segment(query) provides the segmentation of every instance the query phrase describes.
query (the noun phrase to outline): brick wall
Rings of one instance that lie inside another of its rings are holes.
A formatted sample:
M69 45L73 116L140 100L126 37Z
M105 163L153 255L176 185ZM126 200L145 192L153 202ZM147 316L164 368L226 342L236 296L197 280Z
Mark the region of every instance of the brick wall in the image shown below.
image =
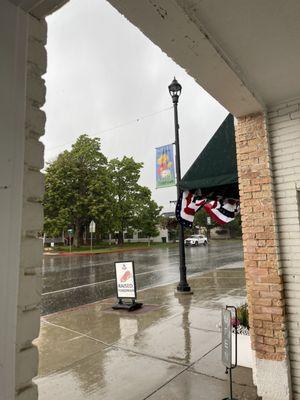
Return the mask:
M283 278L284 282L288 332L289 351L293 389L293 399L300 399L300 237L299 208L300 172L300 98L272 108L268 114L269 127L275 192L278 221L278 233L280 241L281 259Z
M259 114L238 118L236 129L237 150L242 220L245 270L250 311L250 317L252 346L256 353L257 358L272 360L285 360L287 353L286 347L285 306L283 287L283 281L281 272L274 200L274 188L272 182L272 174L268 138L264 116Z
M38 352L32 341L39 335L40 319L39 305L41 297L41 280L40 271L42 260L42 242L37 237L42 228L43 215L41 202L44 187L43 176L40 171L43 167L43 146L39 139L44 132L45 120L45 113L39 109L45 103L45 83L41 77L46 71L47 58L45 47L47 35L47 26L44 20L40 21L28 15L29 22L27 78L26 119L26 129L24 171L24 186L21 253L20 277L19 282L16 357L16 395L18 400L24 400L37 398L37 390L31 379L37 375L38 363Z

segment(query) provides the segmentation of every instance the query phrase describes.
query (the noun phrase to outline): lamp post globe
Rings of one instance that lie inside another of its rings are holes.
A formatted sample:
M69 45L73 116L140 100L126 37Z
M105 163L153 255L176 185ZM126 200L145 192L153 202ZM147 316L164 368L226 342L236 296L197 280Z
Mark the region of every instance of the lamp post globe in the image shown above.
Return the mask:
M175 77L171 83L168 87L169 91L173 101L174 114L175 134L176 161L177 190L177 197L179 200L180 194L181 167L180 160L180 154L179 135L178 112L178 100L182 90L182 86L178 82ZM185 259L184 236L184 228L179 222L179 259L180 263L179 267L180 277L180 281L177 287L177 292L182 293L192 293L186 277L186 264Z
M173 103L178 103L178 99L181 93L182 89L182 87L178 82L175 77L174 78L170 85L168 86L169 92L173 100Z

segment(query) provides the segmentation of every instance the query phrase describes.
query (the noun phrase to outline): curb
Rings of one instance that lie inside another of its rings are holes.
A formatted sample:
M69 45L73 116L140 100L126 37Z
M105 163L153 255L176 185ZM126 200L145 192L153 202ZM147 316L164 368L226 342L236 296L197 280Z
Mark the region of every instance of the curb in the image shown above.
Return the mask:
M101 251L97 252L67 252L57 253L59 252L51 253L43 253L44 256L78 256L97 255L101 255L117 253L121 253L137 251L143 250L148 251L154 249L150 247L146 247L144 248L133 248L114 250L102 252Z

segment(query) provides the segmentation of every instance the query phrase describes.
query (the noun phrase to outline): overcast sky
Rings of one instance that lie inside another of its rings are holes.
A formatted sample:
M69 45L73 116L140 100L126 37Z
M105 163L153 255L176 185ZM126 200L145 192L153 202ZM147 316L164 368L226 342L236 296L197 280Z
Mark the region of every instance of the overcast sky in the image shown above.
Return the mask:
M46 75L47 95L44 108L47 114L46 133L44 137L46 161L51 161L62 151L69 148L79 135L85 133L93 137L97 136L101 138L103 153L110 159L116 157L133 156L135 160L144 163L140 183L149 187L152 191L154 199L168 211L172 209L168 201L176 199L176 188L155 189L155 147L174 142L174 127L172 101L168 91L168 86L175 75L183 88L179 103L179 115L182 173L184 174L212 136L227 114L226 110L208 94L181 68L120 14L106 0L72 0L61 9L48 18L48 71Z

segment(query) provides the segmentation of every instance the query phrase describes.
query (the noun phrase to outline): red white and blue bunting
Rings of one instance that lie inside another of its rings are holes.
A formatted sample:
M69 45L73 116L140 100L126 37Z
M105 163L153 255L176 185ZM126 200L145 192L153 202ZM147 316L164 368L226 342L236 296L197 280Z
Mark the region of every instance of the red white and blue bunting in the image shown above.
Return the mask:
M207 199L203 197L193 193L189 191L181 192L180 196L177 202L176 209L176 217L179 223L186 227L191 227L193 223L195 214L198 210L202 208L207 201Z
M186 227L192 227L192 226L196 212L203 208L208 214L217 224L222 225L226 224L234 220L237 214L239 214L240 209L239 204L239 200L230 198L224 198L219 196L214 200L212 201L209 199L196 193L185 191L180 193L181 194L177 202L176 209L176 217L179 223Z

